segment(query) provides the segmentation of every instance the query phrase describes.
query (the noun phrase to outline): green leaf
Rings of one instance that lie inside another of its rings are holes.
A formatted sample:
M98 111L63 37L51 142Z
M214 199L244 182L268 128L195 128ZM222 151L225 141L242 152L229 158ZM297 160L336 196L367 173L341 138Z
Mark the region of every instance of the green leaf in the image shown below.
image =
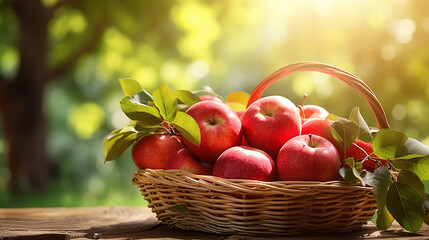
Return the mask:
M424 203L425 211L425 215L424 224L425 222L428 226L429 224L429 195L426 195L426 199Z
M375 170L373 174L367 172L365 179L366 183L373 187L373 191L374 195L377 199L377 205L385 206L386 202L386 194L390 185L392 181L391 177L390 172L386 167L380 167Z
M165 84L161 84L160 88L156 89L153 93L153 97L155 106L158 108L161 115L163 119L169 122L171 122L175 119L177 111L177 98L173 91Z
M393 222L393 219L390 214L386 206L377 209L376 215L376 221L375 221L377 228L381 230L385 230L389 229Z
M363 179L360 175L360 173L356 168L355 162L353 158L351 157L350 157L346 159L346 164L351 168L349 169L341 168L345 170L341 171L340 168L340 175L347 181L355 183L356 183L357 178L362 184L362 185L366 185L364 180ZM343 171L344 173L344 177L342 174Z
M349 119L354 123L359 126L360 130L360 133L358 138L366 142L371 142L372 138L372 135L370 131L369 127L362 116L359 110L359 107L354 107L356 108L353 108L350 114Z
M344 150L350 147L353 142L358 138L360 131L360 130L359 126L352 122L346 119L342 118L340 118L340 119L332 123L331 127L331 131L334 138L341 148Z
M163 130L164 130L163 126L159 125L151 126L147 126L139 125L141 124L137 121L136 120L134 128L139 132L148 132L152 133L155 132L159 132Z
M403 145L407 139L406 135L398 131L390 129L382 129L375 133L372 141L371 142L374 150L374 154L381 158L392 159L398 157L403 150Z
M128 126L121 129L117 129L113 131L104 138L103 143L103 147L104 157L105 161L109 161L114 160L118 158L132 145L133 145L136 140L137 136L137 131L132 127Z
M145 105L149 105L153 102L153 98L149 93L144 90L142 90L135 94L133 97L135 99L140 103Z
M427 213L424 219L424 223L428 225L429 225L429 213Z
M141 85L137 80L129 78L122 78L124 79L119 79L120 84L122 88L123 92L125 96L132 96L141 91L143 91L143 89Z
M402 151L400 152L399 156L406 156L411 154L428 155L429 155L429 147L417 140L413 138L408 138L403 145Z
M201 139L199 126L195 120L189 115L186 113L182 112L178 111L180 112L177 112L176 117L171 123L188 141L197 146L201 145L200 144Z
M425 186L425 191L428 195L429 193L429 180L428 180L421 178L420 178ZM426 199L429 201L429 198ZM429 206L428 204L428 208L429 210ZM429 205L429 202L428 203Z
M359 179L359 180L364 187L366 184L362 177L361 177L359 172L354 165L351 169L352 169L352 172L354 176L358 179ZM348 158L352 160L353 160L354 163L354 159L353 158Z
M174 92L179 101L187 105L187 106L191 106L196 103L200 101L200 99L197 95L192 93L192 92L185 90L175 90Z
M353 172L354 171L350 168L343 168L345 167L341 168L339 173L342 178L347 182L356 183L357 181L357 179Z
M377 202L377 213L375 221L378 229L386 230L391 226L392 220L386 207L387 192L392 181L390 173L388 169L384 167L379 167L373 172L375 173L366 172L364 178L366 182L373 187L373 193L376 198Z
M425 187L423 183L418 176L414 173L410 171L406 170L401 170L403 171L400 171L398 176L397 178L397 182L405 184L415 189L419 194L422 200L423 201L427 200L426 199Z
M325 118L332 121L337 121L342 118L340 118L340 117L334 114L331 113Z
M171 211L178 212L182 214L187 215L191 213L189 209L184 205L180 204L181 205L176 205L169 208Z
M399 182L395 183L395 181L388 190L387 195L388 200L386 204L389 211L398 223L405 229L409 231L414 233L418 231L422 225L425 216L424 213L423 201L422 201L418 192L413 188L405 184Z
M393 158L391 162L394 167L398 169L407 170L411 171L419 176L421 180L429 180L429 155L422 156L418 155L410 155L408 156L395 159L394 160Z
M147 106L135 101L136 100L130 97L124 97L120 102L121 107L123 112L132 120L138 121L142 126L154 126L158 125L162 123L162 120L157 108L156 108L152 106Z

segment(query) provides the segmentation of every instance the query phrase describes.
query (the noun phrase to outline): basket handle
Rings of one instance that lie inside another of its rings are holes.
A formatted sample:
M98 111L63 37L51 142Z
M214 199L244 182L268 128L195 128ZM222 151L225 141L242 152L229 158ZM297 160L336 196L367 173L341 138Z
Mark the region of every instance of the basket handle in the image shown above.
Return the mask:
M385 129L390 128L386 115L380 103L371 89L358 77L338 67L324 63L312 62L298 62L283 67L274 72L262 81L254 90L249 98L247 106L260 98L264 90L272 83L292 73L302 71L315 71L327 74L336 78L344 82L363 95L370 107L377 121L379 129Z

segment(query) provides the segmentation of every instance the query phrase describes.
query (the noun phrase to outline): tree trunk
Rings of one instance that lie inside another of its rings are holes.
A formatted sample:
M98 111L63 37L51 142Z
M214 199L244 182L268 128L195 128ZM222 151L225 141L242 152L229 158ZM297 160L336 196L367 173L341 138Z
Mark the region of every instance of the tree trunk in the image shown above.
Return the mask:
M47 83L59 77L72 67L81 56L92 50L99 41L104 31L108 17L105 10L101 11L100 20L92 29L90 36L82 46L54 69L50 69L46 62L46 58L48 51L48 25L56 10L72 0L60 0L52 6L46 7L38 0L4 0L13 10L19 23L18 47L20 54L20 60L16 76L8 81L0 73L0 110L4 135L9 168L11 172L10 186L12 191L16 194L23 191L34 190L39 190L57 176L57 166L49 160L46 145L46 122L44 110L44 91Z
M19 22L19 41L18 46L20 53L20 61L15 78L10 81L3 81L1 92L0 107L9 167L11 172L11 180L10 184L12 192L18 193L22 190L40 189L56 175L55 166L49 161L45 141L46 121L44 115L43 102L44 89L47 82L49 70L46 64L46 57L48 41L48 24L52 14L38 1L28 0L25 1L12 1L11 5Z
M4 135L6 142L7 150L8 164L11 174L10 186L13 193L18 194L22 191L35 190L40 190L56 175L55 167L49 160L46 150L45 135L46 123L42 106L43 102L41 98L34 97L31 92L27 92L16 87L14 91L10 91L9 98L5 108L2 108L2 115Z

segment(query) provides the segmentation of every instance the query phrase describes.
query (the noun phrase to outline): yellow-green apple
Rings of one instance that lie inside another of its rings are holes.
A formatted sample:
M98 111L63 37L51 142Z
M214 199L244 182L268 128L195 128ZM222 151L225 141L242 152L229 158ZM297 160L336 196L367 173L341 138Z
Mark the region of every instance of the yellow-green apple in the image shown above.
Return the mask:
M203 101L214 101L222 103L224 103L222 99L216 96L207 94L208 95L203 95L199 96L200 100Z
M376 158L378 158L374 153L374 151L371 143L368 143L358 139L347 149L346 154L346 158L353 157L355 161L359 161L364 159L364 158L368 156ZM362 167L368 171L372 172L376 169L380 166L374 161L370 159L366 160L362 162ZM387 161L383 159L379 160L382 165L387 166Z
M250 105L245 111L242 122L245 139L248 145L265 151L275 160L278 152L285 142L301 133L301 120L299 112L295 105L287 98L279 96L269 96L257 100Z
M284 144L279 153L276 161L278 174L281 180L288 181L330 181L339 179L339 172L341 161L338 153L335 147L331 142L321 136L311 135L301 135L293 138Z
M179 169L187 171L191 173L204 175L208 175L211 174L211 170L207 167L202 165L198 160L196 160L189 150L187 148L183 148L172 154L169 158L166 163L165 169Z
M136 166L140 169L150 168L153 169L165 169L166 163L170 156L185 146L182 143L181 137L167 134L153 134L143 138L134 144L132 151L132 158Z
M212 174L219 177L231 179L247 179L265 181L272 181L276 179L277 173L276 175L275 163L269 155L263 151L249 146L235 146L224 151L219 157L214 165Z
M201 141L199 147L184 139L185 144L196 158L202 161L213 164L222 152L231 147L239 145L242 140L242 129L240 119L234 110L225 104L214 101L201 101L191 106L186 112L195 119L199 127L201 136Z
M320 136L328 140L334 145L338 152L342 161L344 161L344 152L334 138L331 131L331 127L332 121L324 118L312 118L307 120L303 123L302 128L301 134L304 135L310 134Z
M315 105L305 105L301 107L302 111L303 118L302 121L304 122L308 120L308 119L317 118L326 118L329 114L329 112L323 108L319 106Z

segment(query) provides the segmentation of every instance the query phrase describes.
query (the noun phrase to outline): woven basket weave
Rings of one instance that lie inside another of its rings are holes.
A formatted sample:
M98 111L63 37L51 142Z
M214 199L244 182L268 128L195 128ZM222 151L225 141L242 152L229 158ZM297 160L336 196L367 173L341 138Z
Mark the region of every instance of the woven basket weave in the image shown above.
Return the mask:
M159 220L168 227L222 234L264 235L285 235L324 234L355 231L359 229L371 219L377 207L371 188L340 181L323 182L303 181L284 181L264 182L252 180L225 179L213 176L197 175L181 170L160 170L147 169L137 171L133 176L132 182L139 187L142 195ZM385 113L381 105L369 87L357 77L337 67L321 63L303 62L286 66L273 73L260 83L251 95L248 105L260 98L265 88L275 81L291 73L299 71L316 71L328 74L337 78L348 84L364 96L372 110L380 128L389 128Z

